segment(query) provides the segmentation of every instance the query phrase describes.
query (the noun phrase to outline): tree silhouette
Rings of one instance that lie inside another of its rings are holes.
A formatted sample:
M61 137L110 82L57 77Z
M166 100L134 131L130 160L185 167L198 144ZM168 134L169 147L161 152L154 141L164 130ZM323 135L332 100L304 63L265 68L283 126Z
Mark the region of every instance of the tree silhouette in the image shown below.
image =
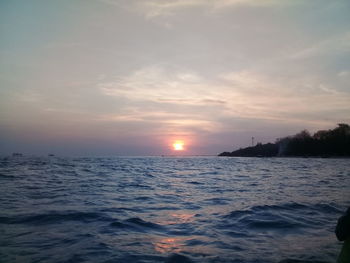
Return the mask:
M337 127L331 130L322 130L318 131L312 136L309 131L303 130L295 135L277 139L275 144L267 143L269 144L262 144L260 143L253 147L249 147L235 151L221 153L220 156L294 156L320 156L324 157L331 156L350 156L350 125L341 122Z

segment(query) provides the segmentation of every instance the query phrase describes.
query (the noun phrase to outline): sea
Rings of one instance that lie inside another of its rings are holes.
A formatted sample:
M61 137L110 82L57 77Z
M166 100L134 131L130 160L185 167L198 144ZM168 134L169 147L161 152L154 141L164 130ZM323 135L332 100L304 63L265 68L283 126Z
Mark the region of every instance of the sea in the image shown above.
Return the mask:
M54 262L151 263L155 262L176 263L200 262L207 263L246 263L335 262L342 245L335 237L334 230L338 219L350 205L350 159L292 158L182 157L171 156L149 157L111 157L67 158L55 156L40 157L26 156L0 157L0 262L26 262Z

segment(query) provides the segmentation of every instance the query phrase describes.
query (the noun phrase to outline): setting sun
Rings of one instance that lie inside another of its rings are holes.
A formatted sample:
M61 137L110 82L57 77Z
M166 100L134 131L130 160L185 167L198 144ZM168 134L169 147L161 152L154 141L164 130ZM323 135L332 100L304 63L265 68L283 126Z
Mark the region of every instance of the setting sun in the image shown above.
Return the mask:
M182 141L175 141L172 146L174 147L172 148L176 151L180 151L184 150L184 142Z

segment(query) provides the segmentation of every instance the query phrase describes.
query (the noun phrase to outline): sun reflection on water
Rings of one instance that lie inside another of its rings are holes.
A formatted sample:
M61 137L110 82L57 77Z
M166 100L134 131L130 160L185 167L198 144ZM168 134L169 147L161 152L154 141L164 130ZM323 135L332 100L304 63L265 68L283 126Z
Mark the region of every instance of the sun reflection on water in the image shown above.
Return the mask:
M162 253L178 253L182 251L186 246L186 241L190 240L194 237L167 237L157 240L154 244L154 248L157 252ZM158 222L164 225L170 225L188 223L192 223L195 219L195 214L193 213L187 213L183 212L181 213L171 213L167 214L165 219L161 220L161 222Z
M178 253L182 251L186 245L185 242L191 239L190 237L174 237L170 238L164 238L154 243L154 247L157 252L162 253Z
M170 214L173 218L174 223L189 223L194 221L195 219L195 214L193 213L172 213L174 214Z
M179 213L167 213L163 218L158 220L157 223L163 225L170 225L186 223L191 223L195 221L195 218L196 214L194 213L186 213L183 212Z

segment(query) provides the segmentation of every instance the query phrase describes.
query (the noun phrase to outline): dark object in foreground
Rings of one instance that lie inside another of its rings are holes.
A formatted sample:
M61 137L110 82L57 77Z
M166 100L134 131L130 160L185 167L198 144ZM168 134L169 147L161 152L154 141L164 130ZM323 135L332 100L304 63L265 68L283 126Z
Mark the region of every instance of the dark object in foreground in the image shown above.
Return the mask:
M348 238L350 237L350 209L349 207L344 216L341 216L338 220L338 221L335 232L336 235L338 240L340 241L344 241Z
M342 215L338 220L338 222L335 231L336 236L339 241L344 241L341 252L340 253L338 258L337 263L350 263L350 206L343 217Z

